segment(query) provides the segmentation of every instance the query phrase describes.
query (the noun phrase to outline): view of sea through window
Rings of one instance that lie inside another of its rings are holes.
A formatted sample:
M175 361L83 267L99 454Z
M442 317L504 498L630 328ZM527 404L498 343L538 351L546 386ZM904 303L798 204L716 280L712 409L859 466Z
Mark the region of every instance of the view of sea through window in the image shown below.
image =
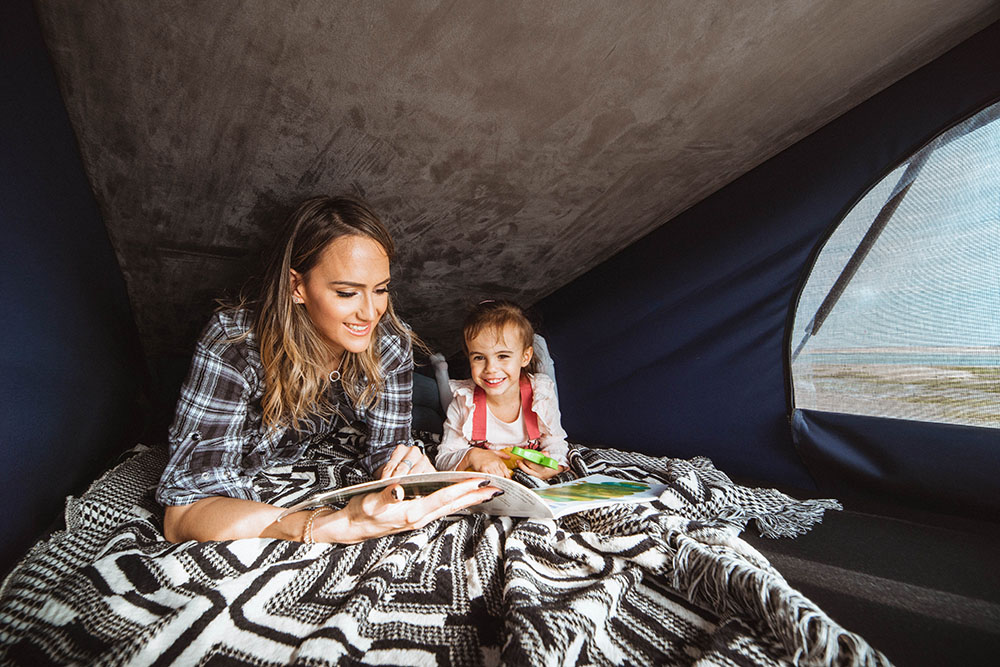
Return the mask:
M821 249L798 302L791 338L794 407L833 412L1000 428L1000 102L940 135L872 188L845 217Z

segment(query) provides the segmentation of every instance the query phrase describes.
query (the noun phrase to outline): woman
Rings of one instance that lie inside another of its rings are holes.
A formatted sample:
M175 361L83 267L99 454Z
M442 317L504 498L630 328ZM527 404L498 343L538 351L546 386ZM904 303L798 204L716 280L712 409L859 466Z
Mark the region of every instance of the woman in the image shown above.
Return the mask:
M268 467L292 463L304 456L311 444L340 428L347 418L367 425L369 451L363 462L375 478L435 470L425 455L411 442L410 431L413 358L411 333L393 312L388 290L394 245L386 229L365 203L349 197L318 197L303 202L290 217L266 267L256 299L215 313L201 336L169 431L170 457L156 495L165 508L164 533L169 541L236 539L250 537L271 537L289 540L348 543L417 528L457 510L487 500L499 491L476 480L457 484L422 498L404 501L398 484L351 500L345 508L298 512L277 523L281 509L261 501L252 477Z

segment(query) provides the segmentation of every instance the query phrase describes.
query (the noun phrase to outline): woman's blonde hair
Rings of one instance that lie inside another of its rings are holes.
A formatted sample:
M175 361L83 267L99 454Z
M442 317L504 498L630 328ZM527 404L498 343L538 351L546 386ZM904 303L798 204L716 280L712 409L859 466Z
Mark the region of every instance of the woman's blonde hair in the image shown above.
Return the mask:
M267 428L296 427L308 414L331 416L337 409L328 399L330 350L305 309L293 303L291 268L304 277L319 262L325 249L336 239L347 236L366 237L378 243L391 261L396 251L391 236L367 203L350 196L320 196L303 201L288 218L265 266L257 297L251 305L254 311L253 329L257 339L264 371L263 422ZM415 337L396 315L390 298L368 348L361 353L346 352L340 368L342 385L349 399L357 406L372 407L385 386L380 367L380 338L393 333L413 342Z
M532 347L534 339L534 327L523 309L512 301L504 300L487 300L479 303L467 314L463 326L463 336L466 355L469 351L469 342L479 336L482 332L487 331L492 333L499 337L507 325L513 326L519 335L524 348ZM538 368L537 357L534 354L524 370L530 373L536 373Z

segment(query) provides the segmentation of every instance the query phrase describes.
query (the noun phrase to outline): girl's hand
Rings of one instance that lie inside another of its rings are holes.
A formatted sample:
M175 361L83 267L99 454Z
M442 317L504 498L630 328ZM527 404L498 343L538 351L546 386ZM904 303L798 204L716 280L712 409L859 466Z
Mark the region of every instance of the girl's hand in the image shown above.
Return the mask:
M547 480L565 471L568 466L560 465L557 470L548 467L539 465L522 458L517 461L518 468L527 474L545 480ZM542 453L547 455L547 450L543 450Z
M511 471L504 462L503 459L509 459L510 455L504 452L472 447L466 455L464 462L466 470L491 474L506 478L511 478Z
M377 479L384 479L396 476L429 472L436 472L434 466L418 446L397 445L388 462L383 467Z
M487 480L473 479L451 485L426 496L410 500L403 500L403 486L394 484L378 492L353 497L344 509L327 515L321 515L315 519L313 534L316 542L357 543L372 538L421 528L437 519L493 498L500 489L489 485Z

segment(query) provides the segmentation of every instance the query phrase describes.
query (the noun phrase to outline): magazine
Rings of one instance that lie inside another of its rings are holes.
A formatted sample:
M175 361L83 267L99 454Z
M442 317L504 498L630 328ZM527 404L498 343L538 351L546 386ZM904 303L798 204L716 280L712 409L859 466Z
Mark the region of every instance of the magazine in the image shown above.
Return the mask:
M511 479L478 472L450 472L446 471L408 475L373 481L319 493L287 509L279 516L278 521L295 512L345 501L356 495L378 491L393 484L400 484L404 489L406 500L430 494L451 484L472 479L487 480L505 493L462 511L458 513L484 513L496 516L555 519L572 513L619 503L637 503L655 501L666 488L666 484L652 484L621 479L601 474L593 474L571 481L533 489Z

